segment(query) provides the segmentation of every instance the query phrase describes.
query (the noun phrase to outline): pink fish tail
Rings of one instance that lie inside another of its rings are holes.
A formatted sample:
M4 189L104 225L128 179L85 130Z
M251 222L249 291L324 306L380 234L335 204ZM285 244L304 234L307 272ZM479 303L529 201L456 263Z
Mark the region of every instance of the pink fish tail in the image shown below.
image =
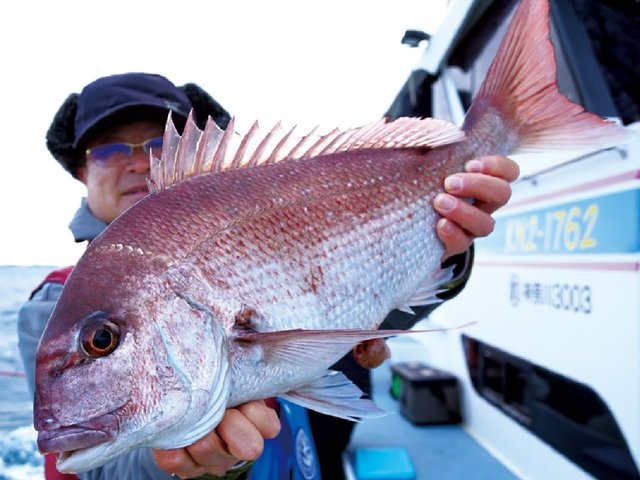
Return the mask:
M606 148L622 142L627 136L626 130L612 122L585 111L583 107L572 102L558 90L556 79L557 68L550 36L549 0L521 0L489 71L467 115L463 128L469 137L480 143L490 135L499 135L493 152L479 152L507 154L556 149Z

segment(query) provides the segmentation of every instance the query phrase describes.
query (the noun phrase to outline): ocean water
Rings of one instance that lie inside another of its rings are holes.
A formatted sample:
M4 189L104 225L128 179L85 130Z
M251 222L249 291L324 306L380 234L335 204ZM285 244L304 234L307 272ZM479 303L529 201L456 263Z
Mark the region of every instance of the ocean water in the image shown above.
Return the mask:
M44 478L42 456L38 453L36 445L36 433L32 426L32 402L22 375L23 368L17 345L16 319L19 308L28 298L31 291L55 267L41 266L26 267L16 266L0 266L0 480L40 480Z

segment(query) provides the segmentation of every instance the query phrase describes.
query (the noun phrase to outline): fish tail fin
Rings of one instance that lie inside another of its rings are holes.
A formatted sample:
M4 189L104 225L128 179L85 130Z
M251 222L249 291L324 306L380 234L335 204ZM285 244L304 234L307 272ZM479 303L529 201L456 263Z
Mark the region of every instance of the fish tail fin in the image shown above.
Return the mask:
M481 139L490 133L500 132L498 154L510 154L555 149L590 149L607 148L625 141L628 136L627 130L617 124L585 111L583 107L572 102L558 90L556 79L557 68L550 36L549 0L521 0L514 13L513 17L483 84L480 88L465 119L463 129L468 136Z

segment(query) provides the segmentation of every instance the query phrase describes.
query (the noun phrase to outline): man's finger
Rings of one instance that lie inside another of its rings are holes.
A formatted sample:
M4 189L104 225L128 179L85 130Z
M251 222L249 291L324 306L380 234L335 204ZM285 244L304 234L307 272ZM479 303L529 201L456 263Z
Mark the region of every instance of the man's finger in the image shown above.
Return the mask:
M493 230L495 222L490 214L454 196L446 194L438 194L435 199L434 206L439 213L462 228L473 237L483 237L489 235Z
M153 449L152 454L156 463L161 469L169 474L176 475L182 478L187 478L200 475L200 474L204 473L202 469L200 469L194 460L187 452L184 448L165 450Z
M366 340L360 343L353 348L353 353L356 360L362 367L371 369L376 368L391 356L390 351L385 340L380 338L376 339Z
M446 250L443 255L442 262L451 256L465 252L469 247L473 239L468 234L452 221L442 217L438 222L436 230L438 236L445 246Z
M449 176L445 180L445 192L464 198L473 198L476 206L484 211L488 213L492 213L499 207L505 204L509 199L511 195L511 188L508 182L500 178L478 173L460 173Z
M228 447L225 442L221 439L216 430L214 430L196 442L186 447L186 451L194 461L197 467L202 467L211 473L222 474L238 462L239 459L235 457L228 451Z
M465 166L465 171L472 173L480 173L496 177L501 178L508 182L512 182L516 180L520 174L519 165L508 157L494 155L490 155L471 159Z
M277 436L281 427L277 412L263 401L251 401L236 407L258 430L264 438L273 438Z
M254 460L260 456L264 447L264 440L260 431L239 409L227 409L227 413L216 429L217 433L225 444L229 453L238 460Z

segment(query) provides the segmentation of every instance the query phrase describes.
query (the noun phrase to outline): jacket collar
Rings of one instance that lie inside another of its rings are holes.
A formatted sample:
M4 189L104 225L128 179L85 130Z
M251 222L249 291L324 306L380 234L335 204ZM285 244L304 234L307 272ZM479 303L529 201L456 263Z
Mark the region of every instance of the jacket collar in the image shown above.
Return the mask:
M87 198L83 198L80 207L76 212L69 226L76 242L91 241L101 233L107 226L107 224L93 215L88 206Z

